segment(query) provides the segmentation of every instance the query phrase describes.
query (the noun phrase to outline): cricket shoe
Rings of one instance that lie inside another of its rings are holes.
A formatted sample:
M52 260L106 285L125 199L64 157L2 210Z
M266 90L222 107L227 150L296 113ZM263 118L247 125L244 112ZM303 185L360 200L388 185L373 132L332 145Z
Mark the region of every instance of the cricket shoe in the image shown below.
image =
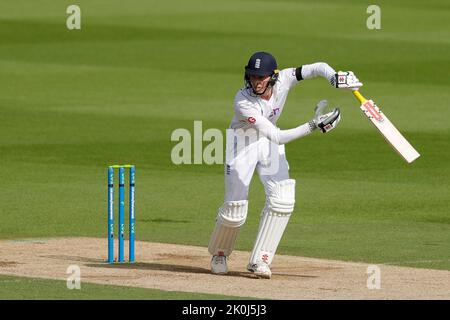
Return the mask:
M223 255L215 255L212 257L211 264L211 272L214 274L227 274L228 270L227 263L227 257Z
M249 271L255 274L258 278L262 278L269 279L271 278L272 273L268 264L264 262L260 262L258 263L253 263L255 264L250 263L248 264L247 269Z

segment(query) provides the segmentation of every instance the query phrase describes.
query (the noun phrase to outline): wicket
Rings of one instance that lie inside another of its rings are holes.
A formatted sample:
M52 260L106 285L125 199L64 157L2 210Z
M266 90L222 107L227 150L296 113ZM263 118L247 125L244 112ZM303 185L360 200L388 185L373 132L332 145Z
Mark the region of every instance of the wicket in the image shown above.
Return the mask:
M125 169L129 169L129 262L135 262L135 178L135 165L113 165L108 167L108 263L114 263L114 169L118 169L119 190L118 229L118 262L124 262L124 253L125 213Z

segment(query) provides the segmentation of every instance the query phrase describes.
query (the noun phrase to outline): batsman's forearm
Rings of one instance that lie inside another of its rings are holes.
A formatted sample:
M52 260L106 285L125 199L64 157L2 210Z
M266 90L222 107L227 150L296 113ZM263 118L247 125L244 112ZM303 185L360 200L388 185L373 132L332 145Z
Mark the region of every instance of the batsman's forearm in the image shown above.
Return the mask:
M314 78L320 76L325 78L329 80L336 74L335 70L326 63L324 62L318 62L313 64L303 65L301 68L301 74L303 79L309 79Z
M256 120L254 124L255 129L263 136L267 138L271 141L277 144L285 144L289 142L307 135L311 133L315 128L314 123L310 124L309 122L292 129L282 130L277 127L267 119L263 117L255 116Z
M315 128L310 125L310 123L306 123L304 124L299 126L295 128L284 130L279 129L278 135L279 139L278 145L279 144L285 144L292 141L310 134L314 129Z

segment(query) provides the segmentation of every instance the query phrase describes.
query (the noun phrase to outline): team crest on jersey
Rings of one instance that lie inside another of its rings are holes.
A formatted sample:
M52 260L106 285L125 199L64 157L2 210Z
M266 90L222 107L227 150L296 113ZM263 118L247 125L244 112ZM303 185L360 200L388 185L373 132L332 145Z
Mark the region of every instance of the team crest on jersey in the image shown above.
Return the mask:
M255 121L257 120L253 117L249 117L247 118L248 122L253 123L257 122Z
M272 111L269 116L270 117L272 117L278 114L280 109L281 108L274 108L276 109L272 109Z

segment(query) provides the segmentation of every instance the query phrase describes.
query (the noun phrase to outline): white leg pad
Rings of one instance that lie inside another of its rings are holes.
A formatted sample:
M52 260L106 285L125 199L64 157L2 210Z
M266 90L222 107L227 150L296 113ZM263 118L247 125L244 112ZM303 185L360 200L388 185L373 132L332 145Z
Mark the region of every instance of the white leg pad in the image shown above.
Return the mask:
M250 264L256 264L261 262L265 262L270 266L277 248L294 208L295 200L295 180L291 179L287 179L274 184L269 188L270 193L266 206L263 211L260 220L259 228L256 240L250 259Z
M211 255L220 255L229 256L233 250L236 239L241 226L244 224L247 216L248 204L248 200L242 200L238 201L227 201L219 208L215 228L210 240L208 248Z

